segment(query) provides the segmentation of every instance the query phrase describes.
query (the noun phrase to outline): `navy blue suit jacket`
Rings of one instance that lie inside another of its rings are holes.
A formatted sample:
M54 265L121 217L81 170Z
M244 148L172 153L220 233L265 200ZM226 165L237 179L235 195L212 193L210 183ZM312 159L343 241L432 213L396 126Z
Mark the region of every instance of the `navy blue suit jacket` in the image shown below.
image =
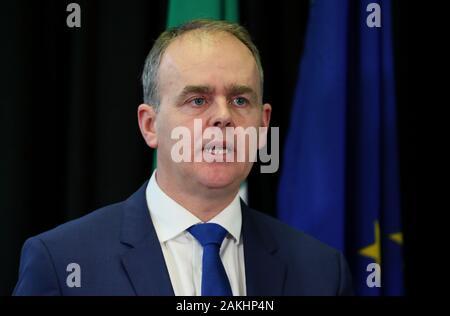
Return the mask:
M19 272L19 279L13 293L15 295L174 295L168 272L160 245L151 220L145 197L146 182L141 188L125 201L104 207L85 216L27 240L23 247ZM247 294L252 296L267 295L348 295L352 293L350 274L342 254L303 233L293 229L275 219L249 208L242 202L242 226ZM77 263L80 268L80 287L69 287L66 281L73 270L66 270L69 263Z

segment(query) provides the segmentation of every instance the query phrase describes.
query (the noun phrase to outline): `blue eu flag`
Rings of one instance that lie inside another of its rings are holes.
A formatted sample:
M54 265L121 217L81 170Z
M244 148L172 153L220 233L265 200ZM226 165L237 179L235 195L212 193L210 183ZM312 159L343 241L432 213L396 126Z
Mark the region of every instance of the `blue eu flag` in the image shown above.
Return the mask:
M320 240L344 252L351 267L356 292L360 295L403 295L402 242L396 121L396 109L391 16L391 1L340 1L316 0L311 2L306 41L301 63L289 130L284 150L281 176L278 195L278 215L284 221L314 236Z

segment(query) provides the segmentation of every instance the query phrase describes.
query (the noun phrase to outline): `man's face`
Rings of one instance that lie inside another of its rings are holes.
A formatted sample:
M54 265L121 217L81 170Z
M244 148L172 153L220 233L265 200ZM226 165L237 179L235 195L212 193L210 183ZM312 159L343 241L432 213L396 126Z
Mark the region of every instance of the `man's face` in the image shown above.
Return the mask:
M199 148L194 148L194 119L201 119L203 131L209 127L218 127L225 133L225 127L255 127L268 126L271 112L270 104L261 105L260 77L256 63L249 49L237 39L228 33L206 34L194 31L182 36L170 44L164 54L159 69L159 88L160 102L159 111L156 116L156 128L158 155L158 177L163 176L169 181L174 181L185 186L187 190L197 190L203 188L236 190L249 173L252 165L248 160L248 154L245 162L218 162L194 161L195 150L204 151L208 140L195 139L203 145ZM192 138L192 151L191 162L174 162L171 156L172 147L179 140L171 139L172 130L180 126L189 128Z

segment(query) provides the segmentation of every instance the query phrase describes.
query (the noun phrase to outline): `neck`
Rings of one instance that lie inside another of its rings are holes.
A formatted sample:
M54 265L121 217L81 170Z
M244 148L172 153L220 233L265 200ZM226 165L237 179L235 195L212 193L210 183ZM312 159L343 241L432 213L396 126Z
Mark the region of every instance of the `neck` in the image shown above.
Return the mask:
M192 191L188 191L173 185L173 182L169 182L165 177L161 176L157 173L156 178L157 183L161 190L171 198L186 209L203 222L207 222L216 216L232 202L239 190L239 188L233 190L229 189L205 188Z

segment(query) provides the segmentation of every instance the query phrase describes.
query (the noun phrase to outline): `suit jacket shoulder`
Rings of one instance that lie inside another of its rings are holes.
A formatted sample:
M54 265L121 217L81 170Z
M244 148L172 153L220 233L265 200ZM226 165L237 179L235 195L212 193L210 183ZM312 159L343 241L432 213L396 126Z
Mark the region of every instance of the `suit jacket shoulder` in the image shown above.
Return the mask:
M353 295L351 280L351 275L347 263L342 253L301 231L297 230L286 224L274 218L248 207L244 206L244 221L249 223L244 225L244 229L250 230L254 230L256 235L261 236L263 242L267 247L280 262L279 266L284 265L286 273L283 288L283 295Z
M105 285L113 285L115 279L120 279L121 273L113 274L121 269L117 256L128 248L119 242L119 235L121 231L121 223L123 215L123 202L110 205L92 212L78 219L70 221L55 228L26 240L22 249L21 260L19 270L19 279L12 295L78 295L88 295L97 293L107 295L111 293L102 292L91 280L95 280ZM77 264L80 270L81 287L71 286L70 277L74 271L73 264ZM110 276L105 278L103 273L95 273L102 269ZM128 288L132 293L132 287Z

